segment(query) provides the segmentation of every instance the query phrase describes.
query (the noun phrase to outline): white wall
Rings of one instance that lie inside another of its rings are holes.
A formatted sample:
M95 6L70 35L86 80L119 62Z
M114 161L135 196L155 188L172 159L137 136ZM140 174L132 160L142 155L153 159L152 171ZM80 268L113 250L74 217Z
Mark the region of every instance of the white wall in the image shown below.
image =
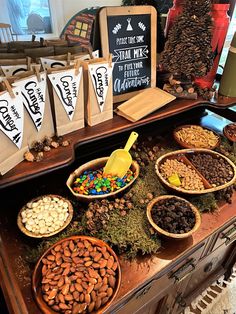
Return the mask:
M93 0L62 0L63 9L64 15L64 24L66 24L71 17L78 12L86 8L96 6L117 6L121 5L122 1L123 0L97 0L99 1Z

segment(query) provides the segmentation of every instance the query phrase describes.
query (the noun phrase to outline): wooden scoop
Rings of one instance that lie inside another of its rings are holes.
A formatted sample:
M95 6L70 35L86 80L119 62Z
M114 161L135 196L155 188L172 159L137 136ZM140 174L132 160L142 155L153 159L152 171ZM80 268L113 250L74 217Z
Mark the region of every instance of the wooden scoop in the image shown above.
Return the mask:
M112 152L104 168L104 174L108 174L115 175L121 178L126 174L130 167L132 162L132 158L129 152L130 149L136 140L138 136L138 133L134 132L132 132L124 148L125 149L118 149Z

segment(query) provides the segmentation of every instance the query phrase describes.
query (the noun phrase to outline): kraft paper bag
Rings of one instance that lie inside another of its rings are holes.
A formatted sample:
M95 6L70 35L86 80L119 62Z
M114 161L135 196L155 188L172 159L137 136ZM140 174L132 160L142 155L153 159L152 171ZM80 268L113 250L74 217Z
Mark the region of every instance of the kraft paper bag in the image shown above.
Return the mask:
M85 104L85 118L89 126L93 126L100 123L113 118L113 101L112 78L112 70L113 68L111 62L104 58L97 58L99 59L94 59L87 62L83 62L85 82L85 86L87 87Z
M46 136L51 137L56 134L55 133L52 114L47 84L47 78L45 72L35 74L31 71L23 76L19 77L14 80L13 86L18 86L21 90L24 106L27 112L25 116L25 122L27 129L27 141L29 146L31 147L33 142L43 140Z
M7 91L0 92L0 141L1 145L0 158L0 175L3 175L13 168L18 164L24 159L24 153L28 150L27 141L27 135L25 131L26 128L25 123L26 123L25 118L26 115L23 104L23 100L20 89L19 87L14 87L11 94Z
M0 65L0 75L7 77L15 76L25 72L31 70L31 58L27 57L28 58L20 59L5 59L1 60Z
M50 94L50 98L53 112L56 134L59 136L69 133L84 127L84 102L83 79L83 69L78 62L75 67L66 67L60 70L56 69L52 70L48 70L48 79Z

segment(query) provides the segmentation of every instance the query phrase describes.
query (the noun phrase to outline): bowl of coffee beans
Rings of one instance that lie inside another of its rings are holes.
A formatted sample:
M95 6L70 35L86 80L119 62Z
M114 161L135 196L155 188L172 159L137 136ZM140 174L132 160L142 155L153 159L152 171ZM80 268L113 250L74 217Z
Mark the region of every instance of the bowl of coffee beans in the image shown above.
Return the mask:
M121 281L121 271L118 259L113 250L104 242L98 239L86 236L72 236L57 242L46 251L39 260L34 269L32 280L32 287L36 301L43 313L88 313L102 313L108 308L115 297L119 289Z
M186 238L192 235L200 227L201 221L201 217L199 212L197 208L189 202L183 198L171 195L166 195L154 198L147 206L147 216L150 223L155 230L161 235L165 237L176 239L181 239Z

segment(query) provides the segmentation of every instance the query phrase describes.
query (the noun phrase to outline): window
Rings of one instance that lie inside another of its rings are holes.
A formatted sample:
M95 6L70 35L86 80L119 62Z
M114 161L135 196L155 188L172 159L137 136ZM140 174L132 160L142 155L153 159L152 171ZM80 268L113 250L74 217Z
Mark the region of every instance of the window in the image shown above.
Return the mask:
M14 33L20 35L35 34L39 34L52 33L51 20L49 1L47 0L7 0L7 5L8 11L12 13L9 14L10 22Z

